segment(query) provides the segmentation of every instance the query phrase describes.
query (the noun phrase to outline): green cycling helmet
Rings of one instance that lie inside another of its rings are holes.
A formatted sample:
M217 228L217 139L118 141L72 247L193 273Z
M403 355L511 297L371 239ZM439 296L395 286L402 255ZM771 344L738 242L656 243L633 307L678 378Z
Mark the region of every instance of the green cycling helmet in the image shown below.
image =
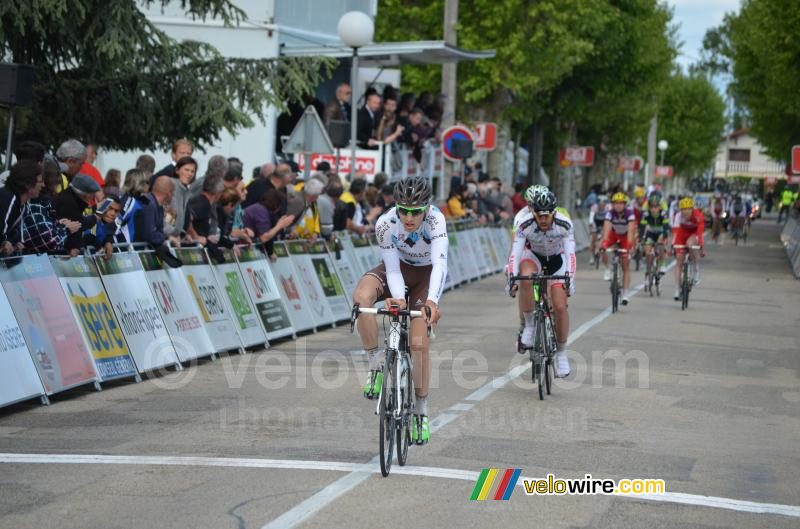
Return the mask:
M525 192L525 200L529 206L533 206L537 197L540 195L549 191L548 187L543 185L531 185Z

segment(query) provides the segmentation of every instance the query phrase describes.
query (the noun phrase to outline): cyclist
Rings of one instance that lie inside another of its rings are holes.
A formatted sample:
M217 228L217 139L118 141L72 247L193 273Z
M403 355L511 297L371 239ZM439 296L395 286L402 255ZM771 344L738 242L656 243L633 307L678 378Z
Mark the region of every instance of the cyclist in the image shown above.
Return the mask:
M605 219L602 248L607 249L615 244L630 252L636 237L636 227L635 216L632 210L626 206L628 199L624 193L618 192L612 196L612 208L607 211ZM622 304L627 305L630 300L628 293L630 284L629 261L629 254L623 254L621 260L623 272L623 279ZM606 266L604 277L605 281L611 281L612 274L607 253L603 252L603 261Z
M425 177L417 176L403 179L395 185L393 194L396 205L381 216L376 223L375 231L381 251L382 263L361 277L354 294L354 302L363 307L371 307L378 301L385 300L385 307L395 305L406 309L405 290L408 286L412 310L430 309L430 317L412 319L410 333L415 397L415 406L412 421L412 442L425 445L430 437L428 418L428 392L432 366L429 357L429 340L427 336L427 323L436 324L440 317L438 303L444 286L447 273L448 240L445 216L434 206L429 204L432 194L431 185ZM363 388L365 398L373 399L379 396L382 384L382 369L385 355L378 345L378 327L375 315L361 314L357 321L358 329L369 363L368 379Z
M548 294L555 316L555 328L557 345L556 364L556 377L565 377L569 375L570 368L565 349L569 331L569 319L567 297L573 295L575 286L574 279L576 267L574 232L572 221L559 207L557 211L557 200L555 194L546 189L532 192L528 203L526 220L522 221L516 231L510 257L509 270L512 275L529 275L539 273L546 275L564 275L568 273L570 277L570 288L568 293L564 281L552 281L548 283ZM533 290L531 281L521 281L508 291L512 298L520 291L519 306L524 318L525 325L521 339L524 346L532 347L536 330L533 308Z
M594 265L596 257L596 247L599 237L602 233L606 212L608 208L607 199L606 195L599 195L597 198L597 202L590 207L589 220L589 226L591 231L590 248L591 252L589 266Z
M744 227L744 220L747 215L747 209L744 201L741 195L738 191L734 191L729 204L728 205L728 215L731 220L731 234L741 233Z
M643 211L647 211L647 205L646 192L644 188L637 186L634 192L634 197L627 206L634 212L635 218L636 223L638 224L641 218Z
M664 246L670 232L670 227L667 213L662 207L661 200L661 196L653 193L648 202L649 207L647 212L644 213L639 223L639 240L644 244L645 254L647 258L648 265L655 256L656 248L658 258L659 274L663 276L665 264L665 250Z
M710 209L712 220L712 237L715 242L717 241L722 228L723 213L727 211L727 204L720 191L715 191L711 202Z
M688 246L697 245L701 247L701 255L703 251L704 216L702 212L695 207L694 200L690 197L685 197L679 201L679 210L676 214L673 226L673 238L672 245L684 245ZM675 300L680 300L680 277L686 252L677 252L675 272L676 289L674 295ZM690 260L694 266L693 283L698 285L700 281L700 269L695 249L690 254Z

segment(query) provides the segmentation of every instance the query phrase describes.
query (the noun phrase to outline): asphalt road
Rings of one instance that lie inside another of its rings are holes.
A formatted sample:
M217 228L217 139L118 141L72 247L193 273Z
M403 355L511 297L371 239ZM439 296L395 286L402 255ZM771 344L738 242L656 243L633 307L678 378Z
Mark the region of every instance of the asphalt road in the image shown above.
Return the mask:
M437 368L430 401L434 430L430 445L410 450L408 466L382 479L377 462L377 422L373 404L359 395L366 363L349 328L340 327L276 345L268 351L201 362L179 376L154 377L139 384L120 384L98 393L83 388L55 398L48 408L31 402L0 410L0 528L127 528L398 527L411 525L441 527L800 527L800 452L797 448L800 429L800 284L791 277L774 222L761 221L745 247L709 245L701 284L694 290L686 313L671 299L672 275L664 279L668 290L658 299L640 292L618 314L608 315L608 286L580 254L576 295L570 300L572 376L557 383L552 395L539 402L522 357L512 350L517 321L515 302L504 296L499 275L448 292L441 303L444 317L433 346ZM582 478L586 473L600 479L663 478L668 494L660 498L611 495L579 496L526 496L520 480L509 501L468 501L482 468L520 468L527 477Z

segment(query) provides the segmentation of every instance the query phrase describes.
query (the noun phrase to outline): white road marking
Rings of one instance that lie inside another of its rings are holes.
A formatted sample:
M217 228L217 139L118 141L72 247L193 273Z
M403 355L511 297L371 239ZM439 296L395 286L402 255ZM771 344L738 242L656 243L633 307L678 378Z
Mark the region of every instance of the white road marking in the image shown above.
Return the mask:
M0 463L15 464L97 464L212 467L279 469L347 472L349 473L335 482L341 484L336 488L326 487L319 493L300 504L317 510L338 497L372 475L380 472L376 461L365 464L325 461L284 460L268 459L177 456L125 456L74 454L34 454L0 453ZM772 514L800 518L800 506L756 502L718 497L669 492L661 495L648 494L638 495L618 495L619 498L634 500L662 502L705 507L758 514ZM479 478L480 472L436 467L405 466L393 468L392 474L417 476L444 479L452 479L475 482ZM293 509L264 527L284 527L288 524L299 524L313 516ZM516 486L524 487L524 481L533 478L521 476Z

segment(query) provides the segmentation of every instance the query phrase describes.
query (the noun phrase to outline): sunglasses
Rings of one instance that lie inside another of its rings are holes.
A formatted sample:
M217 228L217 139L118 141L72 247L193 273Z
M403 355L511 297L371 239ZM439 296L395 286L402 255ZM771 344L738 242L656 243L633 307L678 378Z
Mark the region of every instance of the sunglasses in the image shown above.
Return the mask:
M542 218L549 218L553 216L553 212L549 211L535 211L534 214L537 218L537 219Z
M404 207L398 205L396 207L398 215L409 216L417 216L423 213L427 206L417 207Z

